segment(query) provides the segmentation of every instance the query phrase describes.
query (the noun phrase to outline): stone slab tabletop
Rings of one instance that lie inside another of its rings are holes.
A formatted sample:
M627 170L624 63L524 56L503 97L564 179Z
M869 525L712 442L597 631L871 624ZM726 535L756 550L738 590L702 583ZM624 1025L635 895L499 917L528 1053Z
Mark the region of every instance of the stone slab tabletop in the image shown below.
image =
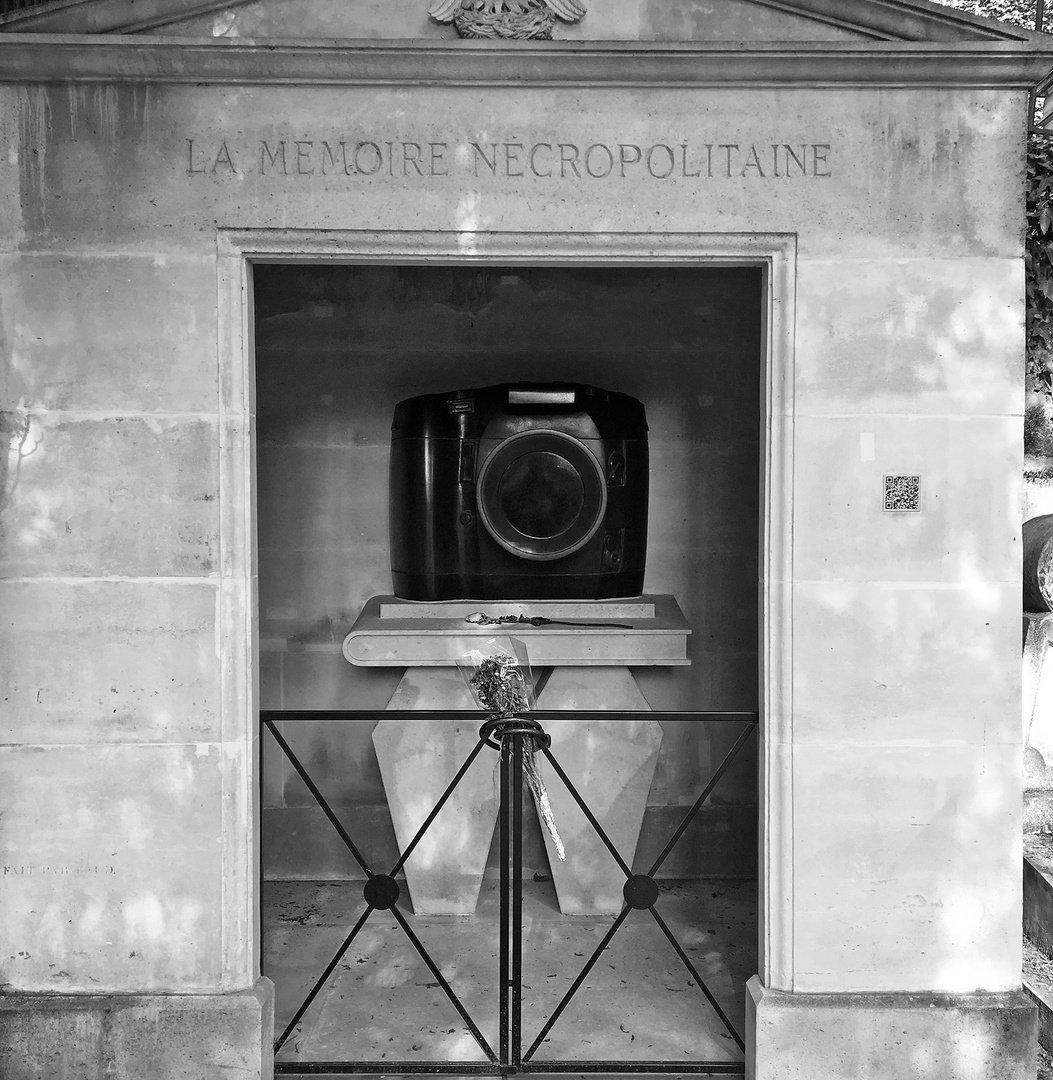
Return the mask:
M343 654L350 663L360 666L399 666L434 667L455 665L480 638L512 636L525 642L532 666L688 666L687 638L691 631L673 595L650 594L630 599L586 601L488 601L411 602L382 594L369 599L343 643ZM479 626L466 622L466 617L481 612L491 618L512 615L585 623L625 623L626 628L518 623Z

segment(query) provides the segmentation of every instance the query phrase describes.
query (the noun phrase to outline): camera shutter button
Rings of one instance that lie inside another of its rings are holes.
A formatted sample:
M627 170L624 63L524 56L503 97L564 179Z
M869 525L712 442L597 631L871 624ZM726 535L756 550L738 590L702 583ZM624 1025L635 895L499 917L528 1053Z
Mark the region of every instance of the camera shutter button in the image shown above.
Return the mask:
M474 514L470 511L462 511L459 516L459 521L461 525L466 526L471 525L474 520Z

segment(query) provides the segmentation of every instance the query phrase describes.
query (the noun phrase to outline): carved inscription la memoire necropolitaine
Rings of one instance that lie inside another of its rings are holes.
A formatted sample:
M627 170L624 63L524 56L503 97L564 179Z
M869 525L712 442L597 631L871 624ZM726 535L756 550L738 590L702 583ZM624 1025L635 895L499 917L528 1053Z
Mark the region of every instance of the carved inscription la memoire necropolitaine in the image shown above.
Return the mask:
M658 141L651 143L506 140L471 140L461 141L404 139L298 138L291 137L259 138L253 145L225 139L186 138L186 174L218 177L256 175L278 179L316 177L432 178L458 176L466 178L582 181L618 179L683 180L828 178L834 175L830 142Z

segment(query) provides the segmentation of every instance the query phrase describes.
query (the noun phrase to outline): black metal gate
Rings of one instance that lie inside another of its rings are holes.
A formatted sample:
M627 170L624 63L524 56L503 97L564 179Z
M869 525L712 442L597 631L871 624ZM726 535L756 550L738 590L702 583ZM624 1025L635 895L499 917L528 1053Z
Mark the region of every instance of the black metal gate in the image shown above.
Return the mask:
M373 914L388 912L459 1016L485 1060L414 1061L404 1060L275 1061L275 1073L290 1075L344 1074L477 1074L505 1076L520 1073L655 1073L744 1074L744 1041L658 908L664 886L655 878L733 761L757 729L757 713L670 713L678 719L742 722L742 730L646 873L633 873L551 750L544 726L546 715L566 719L568 714L538 712L527 718L486 721L480 728L478 741L395 864L383 873L369 865L361 850L276 725L280 722L346 719L377 720L392 713L263 712L260 719L312 795L367 879L361 891L366 906L292 1017L275 1039L274 1052L278 1054ZM397 876L477 757L488 750L499 754L500 788L498 819L500 863L498 974L498 1038L492 1046L398 904L402 893ZM531 745L541 754L580 809L624 875L623 906L539 1030L523 1033L523 912L524 754ZM551 1060L538 1057L540 1048L611 942L635 911L651 917L697 988L705 1007L715 1014L740 1052L738 1060ZM574 713L574 718L612 720L661 719L662 713L603 713ZM443 718L465 714L419 712L416 718Z

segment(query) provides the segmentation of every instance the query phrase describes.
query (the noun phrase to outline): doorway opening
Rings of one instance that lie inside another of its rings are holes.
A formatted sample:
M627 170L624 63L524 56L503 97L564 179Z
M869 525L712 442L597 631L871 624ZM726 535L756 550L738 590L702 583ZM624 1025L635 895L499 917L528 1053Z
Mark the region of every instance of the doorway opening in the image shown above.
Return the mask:
M630 394L646 408L651 451L645 593L674 596L690 627L689 666L636 666L630 674L662 730L631 873L644 876L742 733L741 717L703 717L710 713L758 713L758 658L762 388L765 323L765 271L747 266L525 266L507 265L260 264L254 265L261 708L304 771L299 771L274 737L262 735L262 969L276 984L276 1032L283 1032L362 914L364 873L319 804L317 793L378 867L398 864L398 846L373 739L378 717L397 691L404 669L350 665L341 642L370 598L392 592L388 550L388 461L393 407L410 396L505 383L580 383ZM494 832L476 910L470 914L416 914L403 888L396 918L378 918L343 953L278 1052L279 1069L343 1061L350 1071L383 1071L416 1063L426 1072L456 1061L460 1071L494 1071L441 984L464 986L486 1016L501 1009L482 972L497 962L501 867L499 835ZM743 1031L744 981L757 971L757 743L743 742L656 877L673 934L737 1032ZM741 1054L670 943L651 926L611 942L551 1031L558 1059L618 1072L618 1063L725 1061L724 1071L741 1070ZM591 957L613 919L562 911L542 830L527 799L522 831L524 950L521 1004L544 1011L573 963ZM440 978L400 930L403 918L434 959Z

